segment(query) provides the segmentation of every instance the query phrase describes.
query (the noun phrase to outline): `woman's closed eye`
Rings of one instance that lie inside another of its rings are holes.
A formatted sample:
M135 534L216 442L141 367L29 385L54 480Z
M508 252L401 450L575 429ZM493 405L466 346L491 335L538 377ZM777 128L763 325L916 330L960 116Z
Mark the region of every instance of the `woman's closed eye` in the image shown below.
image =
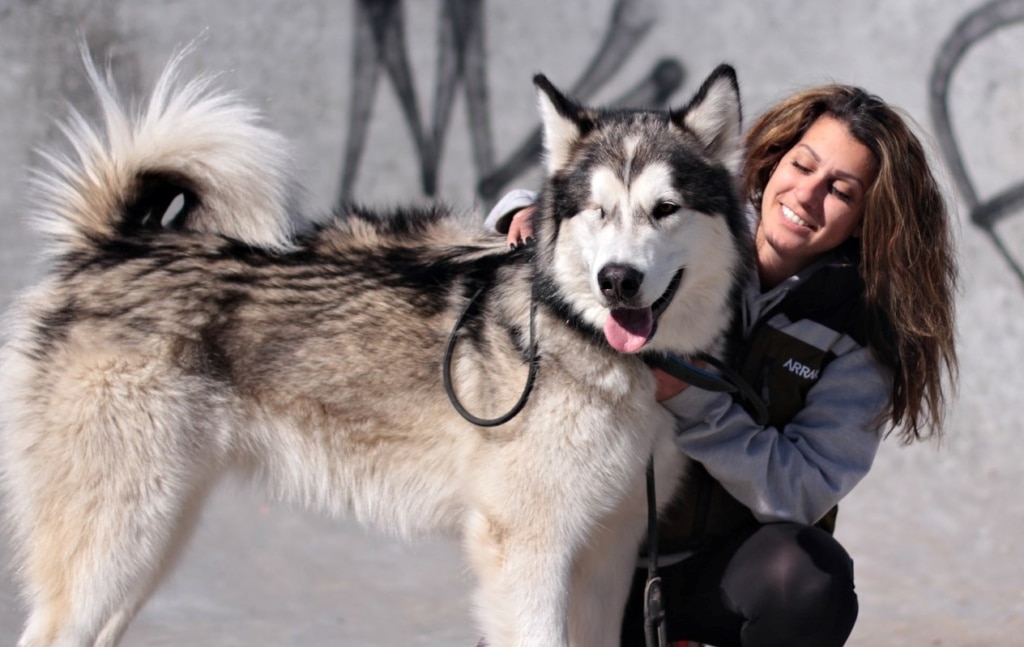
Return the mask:
M853 200L853 196L837 188L837 186L833 184L830 188L831 193L844 202L848 203Z

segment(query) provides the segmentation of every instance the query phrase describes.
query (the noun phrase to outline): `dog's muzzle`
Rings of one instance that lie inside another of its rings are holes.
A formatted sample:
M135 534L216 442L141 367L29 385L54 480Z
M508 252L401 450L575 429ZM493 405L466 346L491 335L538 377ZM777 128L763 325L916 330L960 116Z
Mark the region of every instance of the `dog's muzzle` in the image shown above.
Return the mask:
M629 266L617 264L611 264L601 270L598 276L598 283L603 295L613 304L604 327L605 338L612 347L621 352L634 353L640 350L656 332L658 319L668 306L679 287L683 273L683 268L677 271L666 290L651 306L639 307L631 304L639 294L643 279L643 273Z

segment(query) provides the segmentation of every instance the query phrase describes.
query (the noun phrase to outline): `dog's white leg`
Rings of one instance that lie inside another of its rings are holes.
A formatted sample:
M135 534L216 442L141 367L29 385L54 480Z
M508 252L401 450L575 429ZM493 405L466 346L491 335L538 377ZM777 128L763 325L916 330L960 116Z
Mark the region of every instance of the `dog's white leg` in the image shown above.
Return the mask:
M141 574L137 579L135 586L125 591L125 595L119 607L109 617L93 643L93 647L116 647L130 623L157 585L179 556L186 540L191 534L197 524L200 505L206 493L205 488L201 487L194 492L193 500L185 504L184 512L173 529L168 543L161 554L155 554L151 562L157 565L157 572Z
M564 593L568 581L569 557L553 554L541 556L525 552L522 546L510 546L502 538L481 528L472 531L476 538L473 550L479 582L475 600L479 619L488 647L559 647L567 644L566 613L567 597Z
M570 643L573 647L612 646L620 644L622 615L637 566L638 549L647 531L647 502L646 475L641 475L639 484L625 502L597 525L588 543L580 552L573 570L572 595L570 602ZM655 461L657 506L660 510L672 499L684 468L685 460L675 447L670 432L656 436Z
M138 600L135 604L127 604L113 614L100 632L95 641L93 647L113 647L117 644L129 624L137 612L142 600Z
M562 647L568 644L567 616L569 575L572 559L571 542L556 540L555 523L530 524L530 531L490 519L476 512L466 534L467 550L479 581L475 602L477 613L488 647Z
M128 624L154 587L191 524L183 510L183 498L175 496L151 496L137 502L129 502L130 497L114 497L118 502L97 500L87 495L73 505L67 500L60 506L70 514L64 522L48 515L38 519L25 550L24 573L32 609L18 647L66 646L71 647L111 647L117 643ZM80 516L67 508L76 508L90 500L93 505L90 514Z
M586 493L579 487L554 484L546 488L542 486L531 496L493 496L490 516L482 506L473 512L466 533L466 549L479 581L475 607L489 647L590 647L617 644L619 623L641 536L644 532L642 497L632 493L615 511L601 519L593 516L607 498ZM506 474L501 479L522 485L529 482ZM575 619L570 641L570 611ZM579 594L579 602L569 602L573 593ZM512 505L522 506L516 515Z
M208 483L211 469L225 451L208 426L213 416L211 408L196 410L207 396L178 374L158 372L141 360L138 364L120 359L64 367L65 375L53 381L52 390L37 397L44 406L18 414L4 442L5 485L10 495L18 569L31 610L18 647L89 647L114 644L170 560L192 518L190 509Z
M193 515L186 512L185 497L170 493L142 495L145 484L137 483L139 500L132 501L133 496L118 496L111 491L112 501L94 499L94 491L73 502L66 498L60 507L69 513L65 521L46 515L39 519L28 539L24 572L32 608L19 647L65 646L72 647L112 647L118 640L173 558L192 524ZM82 504L92 506L85 515L75 514ZM170 479L177 479L174 475L163 472ZM184 482L190 477L179 475Z
M599 523L589 542L580 552L574 565L572 577L569 620L570 644L574 647L612 647L619 645L623 611L637 563L638 547L644 535L644 497L632 496L625 503Z

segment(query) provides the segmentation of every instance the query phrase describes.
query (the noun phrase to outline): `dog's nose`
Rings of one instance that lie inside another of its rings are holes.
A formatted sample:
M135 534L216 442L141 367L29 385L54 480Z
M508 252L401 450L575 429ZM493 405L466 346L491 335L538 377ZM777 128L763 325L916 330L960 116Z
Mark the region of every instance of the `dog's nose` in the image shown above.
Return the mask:
M602 294L613 302L622 302L632 300L639 294L644 276L642 272L628 265L614 263L605 266L598 272L598 284Z

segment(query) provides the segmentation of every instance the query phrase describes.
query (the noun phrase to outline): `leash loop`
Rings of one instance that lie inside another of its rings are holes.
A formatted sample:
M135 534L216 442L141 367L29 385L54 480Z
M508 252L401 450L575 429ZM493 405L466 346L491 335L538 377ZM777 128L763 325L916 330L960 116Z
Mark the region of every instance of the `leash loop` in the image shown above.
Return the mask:
M525 405L532 390L537 371L536 352L536 300L531 296L529 316L529 326L528 375L519 399L508 412L496 418L486 419L475 416L463 406L454 390L451 373L451 365L459 331L463 326L473 305L485 289L485 285L479 288L469 300L455 324L449 336L444 356L443 367L443 382L445 391L451 404L462 417L472 424L483 427L492 427L501 425L515 417Z

